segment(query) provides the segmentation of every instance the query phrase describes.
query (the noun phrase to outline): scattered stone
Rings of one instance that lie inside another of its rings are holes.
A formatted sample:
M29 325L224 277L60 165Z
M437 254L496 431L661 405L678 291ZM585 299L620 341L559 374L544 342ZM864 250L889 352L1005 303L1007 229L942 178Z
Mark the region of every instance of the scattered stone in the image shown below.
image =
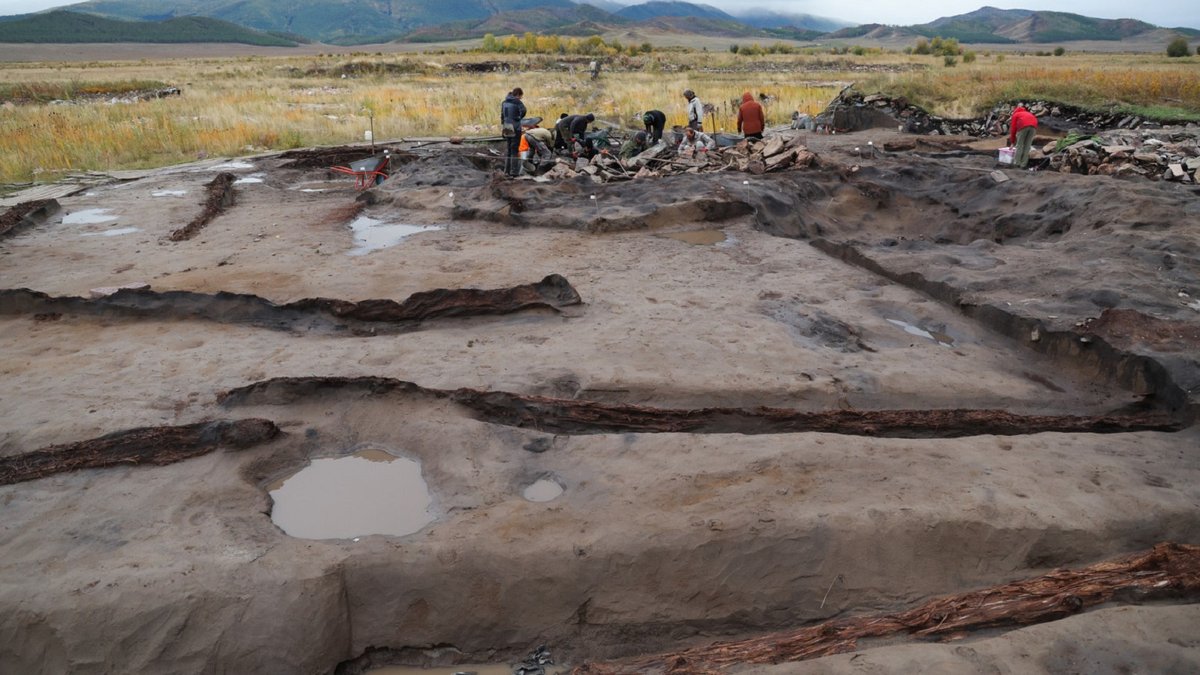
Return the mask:
M991 178L997 183L1002 183L1006 182L1010 180L1008 176L1004 172L999 170L995 170L990 173Z

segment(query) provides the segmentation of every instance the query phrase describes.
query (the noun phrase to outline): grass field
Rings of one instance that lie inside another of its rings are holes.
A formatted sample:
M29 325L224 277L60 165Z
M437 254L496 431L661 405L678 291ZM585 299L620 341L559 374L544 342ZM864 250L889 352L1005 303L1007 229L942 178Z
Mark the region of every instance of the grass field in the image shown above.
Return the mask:
M12 92L54 92L119 93L157 81L182 88L184 96L130 103L31 103L3 106L0 123L0 183L48 180L73 171L150 167L214 156L230 156L294 147L362 141L373 111L376 139L437 135L495 135L500 100L511 87L522 86L529 114L553 119L561 112L594 112L601 121L632 127L637 112L655 107L666 112L671 124L684 119L683 89L691 88L718 109L715 127L732 131L734 106L743 91L769 94L768 123L785 123L794 111L819 112L842 86L854 82L863 90L900 94L936 112L959 117L978 114L1002 99L1043 98L1089 107L1118 107L1172 117L1200 119L1200 58L1171 59L1147 55L1077 54L1049 57L980 53L974 63L945 68L941 59L892 53L873 55L740 56L724 52L668 51L611 63L598 81L592 81L582 67L573 72L551 57L505 56L514 72L473 74L449 68L452 63L496 59L495 55L451 53L139 60L135 62L0 63L0 97L21 98Z

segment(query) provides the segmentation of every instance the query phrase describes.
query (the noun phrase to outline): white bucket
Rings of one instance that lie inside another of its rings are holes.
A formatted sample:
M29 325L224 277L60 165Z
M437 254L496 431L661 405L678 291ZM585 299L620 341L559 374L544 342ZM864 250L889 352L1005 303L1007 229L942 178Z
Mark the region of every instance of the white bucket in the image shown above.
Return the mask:
M1015 148L1009 147L1004 147L999 149L998 156L998 162L1001 164L1005 164L1012 165L1014 160Z

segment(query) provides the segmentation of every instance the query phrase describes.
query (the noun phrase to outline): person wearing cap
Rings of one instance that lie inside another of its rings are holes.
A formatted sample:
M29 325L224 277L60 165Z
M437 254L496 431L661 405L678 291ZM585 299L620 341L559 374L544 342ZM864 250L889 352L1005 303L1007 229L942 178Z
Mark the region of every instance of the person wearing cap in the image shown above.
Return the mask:
M645 130L650 136L652 143L658 143L662 138L666 122L666 116L662 111L656 110L651 110L645 112L642 116L642 120L645 126Z
M1010 122L1009 146L1016 146L1014 156L1014 165L1019 168L1023 168L1027 166L1030 148L1037 130L1038 122L1036 116L1030 112L1019 102L1014 109Z
M618 152L619 159L628 160L646 150L651 144L651 135L645 131L638 131L630 138L623 143Z
M737 119L737 130L742 133L746 139L762 139L765 126L765 115L762 106L753 97L750 92L744 92L742 102L739 108Z
M523 96L523 90L518 87L510 91L502 103L501 108L501 133L507 144L507 150L505 162L505 173L510 176L516 176L520 174L521 166L518 157L522 134L522 121L527 111L521 100Z
M707 152L716 148L716 143L711 137L701 131L689 127L684 130L684 136L677 149L677 154L694 154L700 152Z
M695 130L701 132L703 131L703 106L700 100L692 89L687 89L682 93L688 102L687 107L687 127Z

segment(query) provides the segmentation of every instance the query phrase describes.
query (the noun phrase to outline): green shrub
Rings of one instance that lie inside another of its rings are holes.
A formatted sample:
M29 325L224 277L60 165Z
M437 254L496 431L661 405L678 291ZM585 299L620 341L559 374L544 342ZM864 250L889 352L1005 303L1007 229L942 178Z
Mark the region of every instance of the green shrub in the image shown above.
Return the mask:
M963 63L973 63L976 59L976 53L968 50L963 53L962 57Z
M1188 55L1190 51L1185 37L1180 36L1172 40L1168 45L1166 50L1169 57L1183 57Z
M1065 53L1065 48L1061 46L1054 48L1054 56L1063 56Z
M947 55L944 58L944 67L953 67L957 65L957 58L953 56Z

